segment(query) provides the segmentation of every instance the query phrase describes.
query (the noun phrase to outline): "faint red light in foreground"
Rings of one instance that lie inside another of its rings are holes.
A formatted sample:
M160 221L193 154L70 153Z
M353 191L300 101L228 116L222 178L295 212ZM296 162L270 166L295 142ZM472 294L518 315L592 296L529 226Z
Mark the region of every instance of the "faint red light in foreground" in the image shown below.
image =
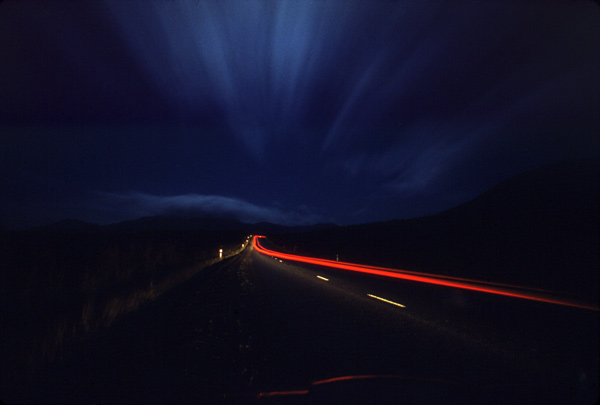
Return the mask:
M290 396L305 395L309 394L309 390L294 390L290 391L280 391L266 392L262 392L258 394L258 398L272 397L283 396Z
M598 307L540 293L548 291L513 285L496 283L439 275L415 272L336 261L289 254L263 248L258 241L265 236L253 236L254 247L259 253L283 259L329 267L386 277L401 279L431 284L489 293L567 306L590 310L599 311Z
M398 375L383 374L379 375L375 374L373 375L355 375L336 377L312 382L310 386L315 386L327 384L347 381L368 380L401 380L416 381L429 382L450 384L457 385L466 385L460 382L454 381L450 381L441 379L429 378L409 377Z
M390 380L423 382L442 383L451 385L464 386L464 383L440 379L428 378L408 377L397 375L354 375L337 377L311 382L309 390L274 391L272 392L262 392L257 395L258 398L285 396L291 396L306 395L310 394L313 389L319 386L330 384L350 381L373 380Z

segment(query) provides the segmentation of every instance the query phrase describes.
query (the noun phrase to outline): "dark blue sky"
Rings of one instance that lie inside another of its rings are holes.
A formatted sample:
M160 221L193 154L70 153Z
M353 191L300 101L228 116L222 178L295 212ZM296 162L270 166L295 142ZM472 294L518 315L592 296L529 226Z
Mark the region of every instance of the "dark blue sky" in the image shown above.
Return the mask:
M288 224L327 222L349 224L431 214L466 201L513 174L557 160L580 156L597 156L600 149L600 7L592 1L441 1L298 1L5 1L0 3L0 225L7 227L39 225L68 217L103 223L157 214L189 211L234 214L248 223L265 220Z

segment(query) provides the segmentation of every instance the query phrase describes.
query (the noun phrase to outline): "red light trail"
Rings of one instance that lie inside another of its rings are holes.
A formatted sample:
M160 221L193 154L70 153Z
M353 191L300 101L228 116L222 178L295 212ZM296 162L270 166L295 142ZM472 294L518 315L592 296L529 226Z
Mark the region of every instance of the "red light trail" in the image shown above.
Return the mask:
M310 389L306 390L277 391L269 392L262 392L257 395L258 399L269 397L288 396L297 396L308 395L311 393L311 389L323 385L350 381L373 380L388 380L409 381L438 383L460 386L466 386L466 384L461 382L451 381L439 379L429 378L407 377L399 375L391 375L383 374L379 375L376 374L372 375L353 375L337 377L315 381L310 384Z
M316 258L289 254L266 249L260 245L259 240L265 236L253 236L253 245L257 252L282 259L351 271L387 277L469 290L543 302L591 310L600 311L599 307L550 295L548 291L507 284L493 283L482 281L432 274L414 272L396 269L364 265Z

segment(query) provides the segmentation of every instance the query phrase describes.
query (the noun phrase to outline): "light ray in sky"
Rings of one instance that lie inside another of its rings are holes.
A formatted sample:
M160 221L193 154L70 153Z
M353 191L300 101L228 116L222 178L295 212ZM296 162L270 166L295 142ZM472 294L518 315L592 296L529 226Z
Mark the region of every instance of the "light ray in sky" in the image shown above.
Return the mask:
M234 196L267 208L279 200L291 213L300 205L315 207L342 223L402 218L434 213L466 201L514 174L562 159L595 156L599 152L600 54L592 51L600 47L600 9L592 1L522 2L496 0L481 2L425 0L421 1L288 0L208 1L191 0L51 2L21 0L1 2L0 24L0 50L0 123L4 150L13 150L17 133L47 140L59 133L89 140L90 146L106 144L104 156L85 146L83 153L46 146L57 155L51 166L30 168L31 156L6 152L3 161L19 161L9 172L20 173L21 180L9 179L12 196L33 196L33 174L45 173L45 190L60 182L74 206L95 190L139 191L152 195L207 195ZM241 167L250 164L259 173L251 178L240 176ZM125 155L112 133L130 141ZM4 197L15 200L5 206L18 207L24 197ZM65 182L62 175L69 170L77 179ZM83 168L75 167L81 156L88 157ZM94 179L81 186L84 173ZM137 153L136 143L149 153ZM56 194L56 202L67 198Z

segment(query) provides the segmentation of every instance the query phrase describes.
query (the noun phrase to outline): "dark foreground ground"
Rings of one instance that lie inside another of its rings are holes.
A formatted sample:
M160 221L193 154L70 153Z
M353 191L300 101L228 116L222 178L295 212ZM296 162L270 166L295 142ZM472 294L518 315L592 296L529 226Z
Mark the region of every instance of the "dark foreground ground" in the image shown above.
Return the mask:
M312 381L350 375L384 374L405 377L384 380L340 382L311 387L311 396L263 398L268 402L274 399L332 401L415 403L513 402L594 403L598 398L598 312L404 282L397 282L286 263L261 255L249 248L241 254L202 271L190 281L143 308L120 319L113 326L89 337L61 359L40 368L26 381L15 378L2 399L7 402L253 402L259 392L308 389ZM405 309L369 298L369 293L402 303Z

